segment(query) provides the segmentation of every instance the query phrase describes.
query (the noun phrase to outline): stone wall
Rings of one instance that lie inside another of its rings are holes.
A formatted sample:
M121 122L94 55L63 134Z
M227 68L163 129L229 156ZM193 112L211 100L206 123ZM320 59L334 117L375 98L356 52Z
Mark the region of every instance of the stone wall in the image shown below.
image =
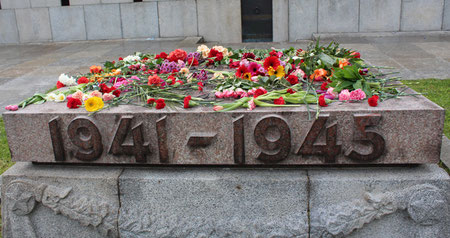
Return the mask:
M159 38L191 36L203 36L206 41L219 41L225 43L241 42L241 25L240 0L144 0L138 3L131 0L70 0L70 6L61 6L61 0L0 0L1 5L0 16L0 43L19 43L86 40L145 38ZM277 0L273 0L274 41L295 41L301 39L310 39L313 33L360 32L438 31L450 30L450 0Z

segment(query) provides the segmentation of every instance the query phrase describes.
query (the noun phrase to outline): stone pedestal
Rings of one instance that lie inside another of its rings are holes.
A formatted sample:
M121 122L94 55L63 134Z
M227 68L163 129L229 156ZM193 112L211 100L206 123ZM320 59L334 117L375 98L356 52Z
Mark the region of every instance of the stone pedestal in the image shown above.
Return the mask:
M424 165L408 167L325 168L275 168L269 169L207 168L161 168L90 167L82 166L38 165L25 162L19 162L3 174L2 195L3 237L201 237L408 237L450 237L449 225L450 177L436 165Z

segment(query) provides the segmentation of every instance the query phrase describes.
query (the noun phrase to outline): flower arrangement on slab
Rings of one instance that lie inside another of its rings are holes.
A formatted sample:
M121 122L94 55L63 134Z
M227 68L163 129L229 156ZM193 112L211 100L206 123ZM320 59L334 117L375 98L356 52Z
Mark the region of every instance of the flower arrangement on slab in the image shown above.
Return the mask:
M159 110L169 106L178 106L186 109L198 106L210 106L211 110L223 112L243 108L252 110L256 107L280 107L315 106L316 112L334 102L361 102L367 99L369 105L375 107L383 100L404 95L401 85L393 83L399 77L389 77L390 73L380 72L380 67L370 66L362 59L359 52L339 47L335 42L323 47L318 42L305 49L241 49L235 50L221 46L208 47L204 45L199 46L196 52L187 52L179 48L169 53L147 54L139 52L113 62L106 61L103 66L91 65L89 73L70 76L64 74L60 75L55 87L44 94L36 94L16 105L7 106L6 110L17 110L31 104L40 104L50 101L65 103L69 109L84 108L88 111L94 113L107 108L124 104L138 105Z

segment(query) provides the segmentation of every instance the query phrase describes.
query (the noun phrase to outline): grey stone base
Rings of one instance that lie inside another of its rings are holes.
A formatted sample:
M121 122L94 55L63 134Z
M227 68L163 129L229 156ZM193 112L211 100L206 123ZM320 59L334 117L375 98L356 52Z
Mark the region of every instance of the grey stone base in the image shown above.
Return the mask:
M28 163L18 163L3 174L2 202L3 237L120 237L190 237L386 237L450 237L449 223L450 177L436 165L424 165L413 167L367 168L256 169L204 168L136 168L56 166L35 165Z

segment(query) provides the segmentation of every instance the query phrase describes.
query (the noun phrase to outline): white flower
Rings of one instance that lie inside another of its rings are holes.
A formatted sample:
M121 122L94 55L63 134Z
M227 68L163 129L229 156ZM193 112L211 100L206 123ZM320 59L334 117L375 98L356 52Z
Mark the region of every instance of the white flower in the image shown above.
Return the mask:
M63 102L66 98L67 97L63 94L61 93L57 95L55 99L55 102Z
M48 101L55 101L55 100L57 96L55 93L50 93L44 98Z
M76 80L72 77L70 77L65 74L62 74L60 75L58 80L63 84L66 86L72 86L77 85Z
M141 59L139 56L135 55L130 55L126 57L122 60L128 63L137 62L135 61L140 61Z

